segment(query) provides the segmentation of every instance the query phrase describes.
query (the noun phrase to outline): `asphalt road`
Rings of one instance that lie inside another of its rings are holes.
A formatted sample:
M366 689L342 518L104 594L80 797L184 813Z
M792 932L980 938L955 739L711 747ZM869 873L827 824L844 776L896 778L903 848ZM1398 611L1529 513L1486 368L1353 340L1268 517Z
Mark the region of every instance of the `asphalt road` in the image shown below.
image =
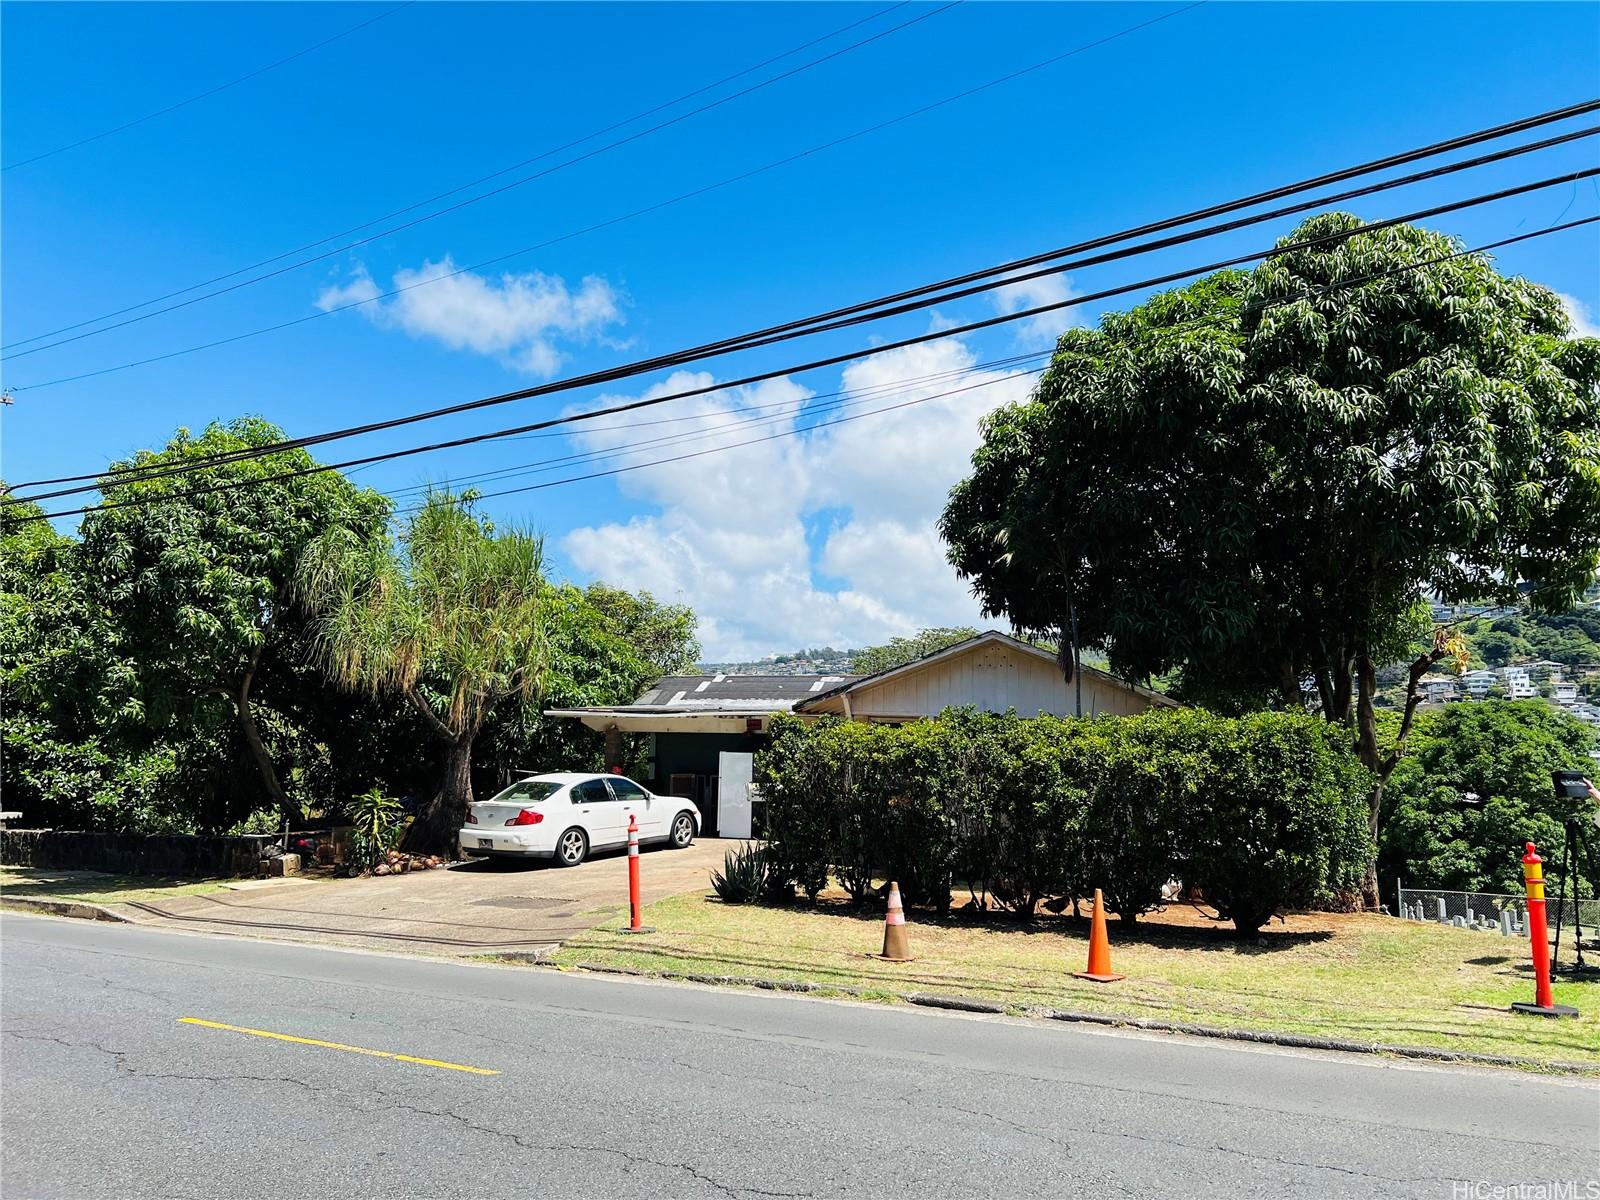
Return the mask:
M0 921L0 1188L8 1200L30 1197L722 1197L1347 1196L1489 1196L1451 1186L1573 1180L1579 1198L1600 1174L1600 1089L1588 1083L1489 1071L1417 1066L1059 1026L456 963L7 914ZM322 1045L329 1043L434 1061L408 1061Z

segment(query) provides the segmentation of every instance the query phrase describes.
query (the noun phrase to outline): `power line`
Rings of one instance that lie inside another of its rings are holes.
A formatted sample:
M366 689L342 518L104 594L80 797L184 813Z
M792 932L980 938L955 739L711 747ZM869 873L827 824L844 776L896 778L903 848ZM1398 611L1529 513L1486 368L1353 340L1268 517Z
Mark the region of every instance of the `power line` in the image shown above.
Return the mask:
M633 464L573 477L482 494L479 499L495 498L621 474L649 467L681 462L728 450L766 442L913 406L960 393L988 387L1014 379L1042 373L1044 367L995 378L962 388L905 401L891 405L755 438L643 463ZM397 516L418 511L421 505L397 511Z
M1600 215L1595 215L1473 247L1418 262L1352 277L1327 285L1245 307L1244 312L1261 312L1329 294L1455 259L1587 225L1600 223ZM586 459L619 457L645 445L655 444L657 438L594 452L522 465L533 469L507 468L446 481L450 486L471 479L485 479L491 476L506 477L527 473L538 473L551 468L546 465ZM1223 318L1213 314L1206 314L1151 330L1153 336L1168 337L1198 326L1219 324ZM773 439L762 438L755 441L726 444L692 455L671 457L628 467L630 471L652 466L668 464L714 452ZM583 481L620 472L607 471L579 476L537 486L544 487ZM430 483L381 493L392 499L432 488ZM520 488L496 492L481 493L477 499L489 499L536 489ZM991 383L1043 373L1047 366L1034 370L1014 373L995 379ZM793 436L821 426L811 424L773 436ZM822 406L818 411L827 411L851 406L855 401ZM945 391L909 403L917 403L954 394ZM858 416L867 416L908 405L893 405L888 409L873 410ZM972 374L985 368L984 363L963 370ZM763 418L750 424L766 424L779 418ZM1035 355L1017 356L1021 358L1039 357L1054 351L1045 351ZM400 515L418 510L411 508L397 510ZM897 389L898 391L915 390L915 387Z
M36 390L141 367L288 329L467 274L671 207L855 141L1043 69L1203 5L1207 0L1201 0L1123 29L874 124L667 199L553 237L375 295L241 333L128 362L20 386L18 390ZM200 284L145 303L154 303L208 285ZM11 344L22 345L54 334L45 334ZM116 316L143 306L135 305L107 315ZM63 332L102 318L98 318L54 331ZM206 282L229 278L251 267ZM278 261L287 254L264 262Z
M654 406L676 400L747 385L991 327L1142 290L1303 249L1322 246L1447 211L1453 211L1531 190L1600 175L1600 167L1583 172L1490 194L1323 235L1109 289L868 348L737 379L500 430L328 464L317 464L256 480L226 482L164 496L105 499L100 504L39 515L28 520L55 519L101 509L222 492L259 483L360 466L492 440ZM1492 249L1592 223L1598 218L1588 218L1494 242L1480 249ZM42 496L10 498L3 505L37 501ZM149 477L107 485L126 486L147 481ZM1442 261L1475 251L1462 251L1437 260ZM278 452L262 446L261 454ZM1419 263L1399 270L1417 269Z
M755 64L594 131L493 172L351 227L177 290L104 314L10 343L5 349L27 344L131 312L226 280L314 248L341 237L345 237L495 179L643 119L819 44L906 6L911 0L898 0L898 2Z
M713 437L728 429L762 426L787 420L803 412L805 416L851 408L891 396L919 390L928 383L993 371L1050 356L1053 351L1043 350L999 360L832 393L807 396L746 408L730 413L700 413L610 428L620 432L638 426L707 421L708 417L727 416L729 420L711 421L688 431L666 434L464 475L449 476L444 482L452 487L471 482L482 482L538 473L552 465L615 457L648 446L681 444ZM382 491L391 498L429 489L435 484L425 483ZM572 437L571 431L526 435L530 437ZM1003 377L1014 378L1037 372L1014 372Z
M173 112L284 66L315 51L362 30L410 6L416 0L405 1L376 16L344 30L284 58L163 108L64 145L0 167L0 171L8 171L40 161L108 137Z
M1079 248L1103 246L1125 238L1126 234L1116 234L969 274L888 297L661 356L583 375L441 408L215 456L185 464L155 468L132 466L112 471L20 483L10 489L94 480L93 485L46 493L51 496L98 489L105 481L124 476L151 478L190 471L230 461L319 444L491 406L616 381L657 370L870 321L1007 285L1021 278L1031 278L1125 258L1181 244L1263 220L1394 187L1410 181L1528 151L1526 145L1486 155L1470 161L1303 202L1262 215L1195 230L1158 241L1143 243L1018 277L1016 268L1039 262ZM1467 201L1430 208L1401 220L1432 216L1592 176L1592 171L1574 173L1475 197ZM957 292L944 291L930 297L926 294L950 283L987 277L1000 276L984 286ZM1186 223L1182 217L1145 225L1139 232ZM907 296L920 299L885 310L882 302ZM1560 140L1592 135L1594 128L1560 136ZM818 322L841 313L850 314L824 326ZM1230 206L1213 206L1208 212Z
M474 196L282 266L157 309L4 356L4 361L39 353L185 308L278 276L416 226L581 163L773 85L952 9L965 0L949 0L936 8L761 81L670 118Z

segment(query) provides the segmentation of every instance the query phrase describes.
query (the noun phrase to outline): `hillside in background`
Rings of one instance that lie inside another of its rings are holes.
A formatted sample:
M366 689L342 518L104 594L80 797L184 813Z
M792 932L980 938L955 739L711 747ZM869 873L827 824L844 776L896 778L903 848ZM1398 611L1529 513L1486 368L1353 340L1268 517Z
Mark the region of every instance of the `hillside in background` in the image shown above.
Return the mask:
M856 649L841 650L831 647L823 647L773 655L759 660L736 662L701 662L696 669L702 672L735 675L785 675L852 674L854 658L863 651Z

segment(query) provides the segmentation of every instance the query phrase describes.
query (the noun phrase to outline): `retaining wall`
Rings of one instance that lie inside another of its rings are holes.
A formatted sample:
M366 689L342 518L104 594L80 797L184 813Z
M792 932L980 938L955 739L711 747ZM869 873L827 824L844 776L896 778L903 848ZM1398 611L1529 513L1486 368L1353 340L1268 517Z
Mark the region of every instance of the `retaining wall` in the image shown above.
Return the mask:
M89 870L128 875L155 875L204 878L256 875L258 869L260 838L212 836L160 836L45 830L4 830L0 832L0 865L28 867Z

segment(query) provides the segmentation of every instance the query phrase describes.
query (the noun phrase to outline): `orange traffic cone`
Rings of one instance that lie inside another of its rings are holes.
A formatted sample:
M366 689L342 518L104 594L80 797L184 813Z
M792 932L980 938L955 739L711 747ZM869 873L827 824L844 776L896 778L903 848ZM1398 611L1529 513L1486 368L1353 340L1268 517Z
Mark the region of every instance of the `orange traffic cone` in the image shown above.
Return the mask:
M1103 983L1121 980L1126 977L1113 972L1107 927L1101 889L1096 888L1094 895L1091 925L1091 934L1086 971L1074 973L1075 977Z
M900 962L911 961L905 917L897 882L890 882L883 946L881 957L886 960Z

